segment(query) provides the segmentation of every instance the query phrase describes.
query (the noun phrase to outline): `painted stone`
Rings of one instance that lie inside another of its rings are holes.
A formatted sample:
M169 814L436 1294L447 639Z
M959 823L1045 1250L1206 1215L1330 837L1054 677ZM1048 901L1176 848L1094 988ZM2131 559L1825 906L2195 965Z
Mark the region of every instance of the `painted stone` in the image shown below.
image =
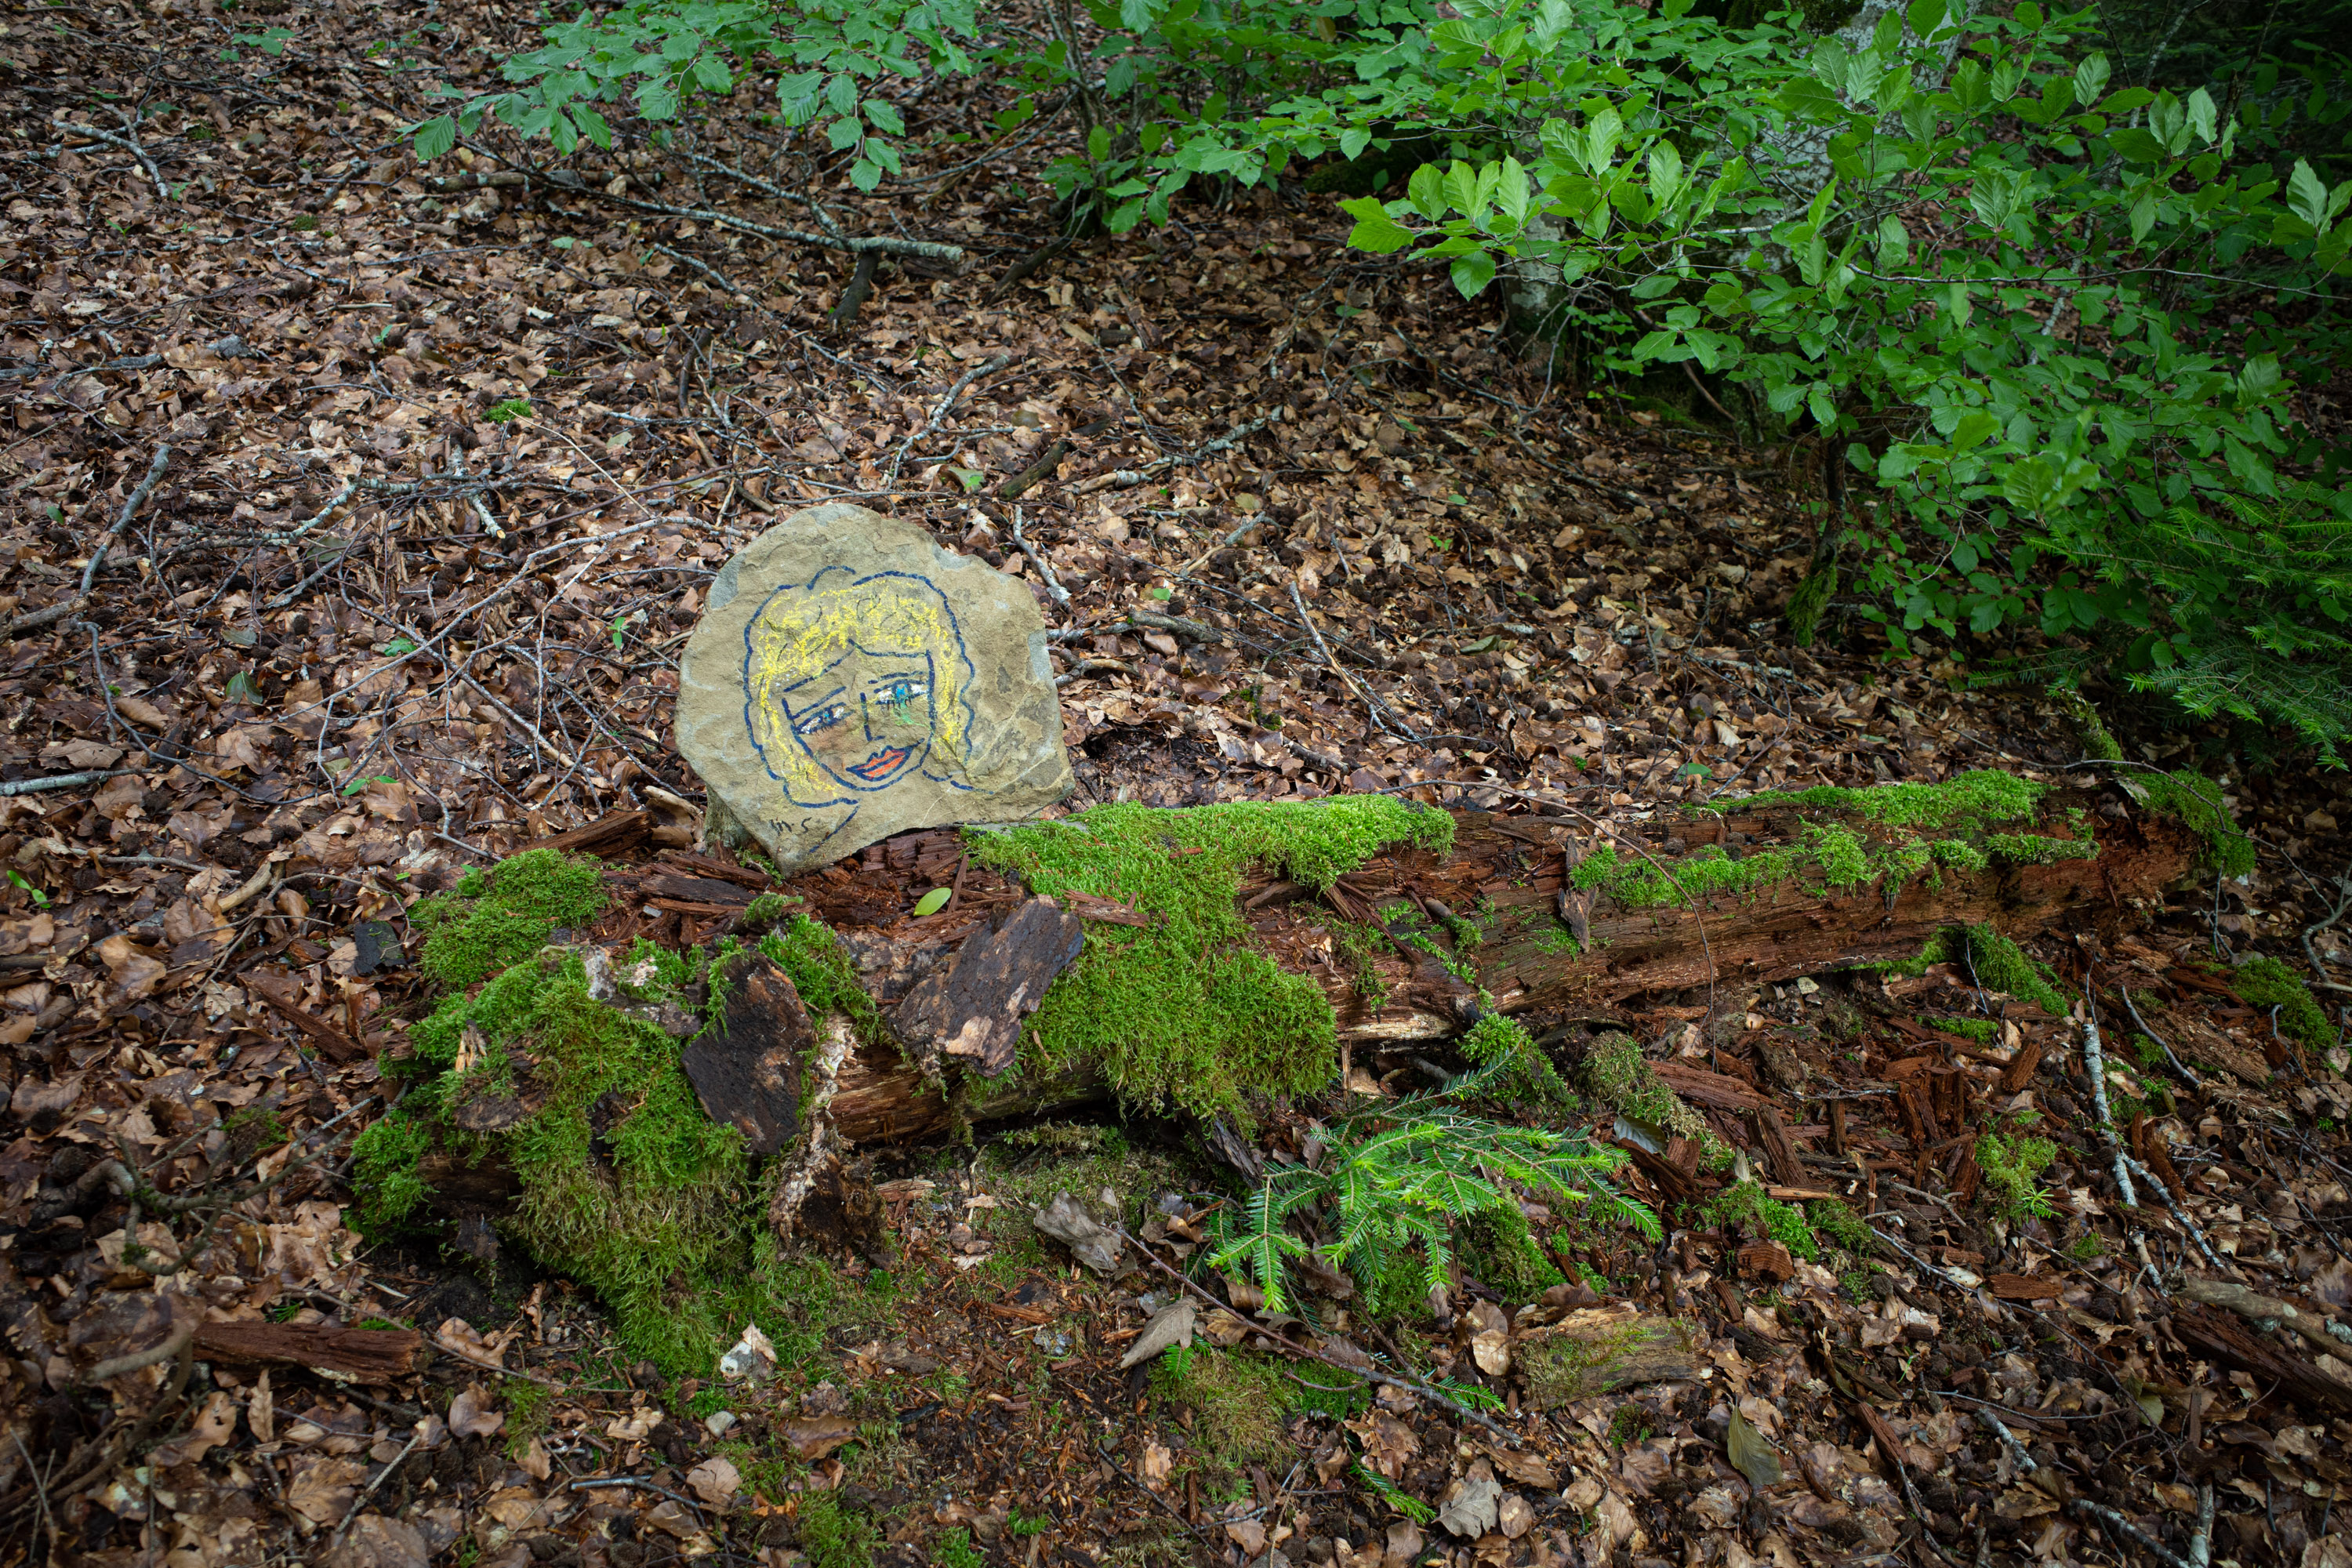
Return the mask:
M1027 586L984 563L941 550L923 530L846 503L826 503L796 512L748 544L715 577L705 612L683 651L677 745L709 789L712 836L740 829L762 846L782 873L837 859L894 833L950 824L1020 821L1064 796L1073 785L1042 619Z

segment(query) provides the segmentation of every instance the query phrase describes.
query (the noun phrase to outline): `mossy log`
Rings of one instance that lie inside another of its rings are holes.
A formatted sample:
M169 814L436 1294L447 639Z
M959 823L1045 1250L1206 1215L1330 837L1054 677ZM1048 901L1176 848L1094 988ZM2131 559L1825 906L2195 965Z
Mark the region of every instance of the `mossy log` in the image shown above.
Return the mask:
M1357 1060L1458 1035L1485 1010L1516 1016L1538 1035L1567 1026L1626 1024L1644 1000L1739 1006L1754 987L1843 968L1915 961L1940 931L1987 927L2017 940L2065 922L2119 928L2196 871L2210 848L2178 819L2137 808L2118 793L2060 791L1982 773L1948 784L1766 796L1719 814L1664 814L1641 823L1451 812L1449 831L1381 844L1320 884L1280 865L1250 865L1231 889L1241 944L1316 990L1330 1008L1322 1073L1337 1050ZM1146 895L1130 901L1066 889L1071 866L1084 867L1092 842L1075 830L1058 839L1053 875L951 831L913 834L870 847L862 858L775 884L788 904L831 927L886 1026L915 993L936 994L967 941L1003 924L1043 892L1086 923L1090 958L1102 939L1173 918ZM853 1143L927 1136L952 1123L1029 1114L1116 1088L1133 1100L1141 1065L1064 1054L997 1079L967 1063L877 1044L887 1028L861 1041L840 1068L830 1118ZM754 879L685 881L717 867L673 857L674 865L610 874L621 901L603 937L648 934L671 944L705 940L740 923ZM1171 837L1195 813L1128 810ZM916 915L923 895L947 886L956 896L943 911ZM1130 852L1090 813L1106 858Z

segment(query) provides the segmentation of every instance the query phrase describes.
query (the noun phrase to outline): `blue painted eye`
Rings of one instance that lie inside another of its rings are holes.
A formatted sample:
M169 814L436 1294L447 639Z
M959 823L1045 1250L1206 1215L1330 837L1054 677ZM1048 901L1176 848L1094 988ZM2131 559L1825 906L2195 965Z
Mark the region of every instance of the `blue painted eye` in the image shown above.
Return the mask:
M832 727L845 720L848 711L845 705L835 703L814 710L793 721L795 733L805 736Z
M881 700L887 704L897 706L906 705L928 694L928 686L924 682L909 679L899 679L889 682L883 687L878 694Z

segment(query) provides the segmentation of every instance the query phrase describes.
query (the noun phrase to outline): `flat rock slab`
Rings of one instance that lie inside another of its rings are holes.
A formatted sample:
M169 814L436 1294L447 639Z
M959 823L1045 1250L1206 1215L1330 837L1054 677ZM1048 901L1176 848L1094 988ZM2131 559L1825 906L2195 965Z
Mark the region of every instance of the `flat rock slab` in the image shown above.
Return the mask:
M831 861L898 832L951 824L1020 821L1064 796L1073 785L1042 619L1028 587L978 561L940 549L924 530L844 502L800 510L763 533L722 567L682 658L677 745L709 788L714 829L731 820L761 843L783 874Z

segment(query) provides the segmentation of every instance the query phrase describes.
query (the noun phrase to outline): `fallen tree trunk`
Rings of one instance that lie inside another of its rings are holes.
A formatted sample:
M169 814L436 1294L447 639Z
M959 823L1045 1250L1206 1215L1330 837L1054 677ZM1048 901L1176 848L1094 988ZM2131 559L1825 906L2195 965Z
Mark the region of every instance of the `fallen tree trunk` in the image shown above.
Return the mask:
M1442 853L1393 843L1323 889L1263 876L1237 892L1252 945L1287 973L1310 978L1330 1004L1339 1047L1353 1061L1455 1036L1487 1007L1517 1016L1538 1034L1572 1025L1628 1026L1637 1001L1741 1008L1756 988L1835 970L1914 960L1938 931L1988 926L2014 941L2067 921L2118 928L2198 868L2205 846L2174 818L2127 810L2090 792L2043 795L2024 816L2003 821L1977 808L1890 826L1881 791L1835 792L1788 798L1736 813L1623 823L1454 812L1451 846ZM869 849L856 871L829 867L779 885L835 930L885 1020L922 1016L921 1039L982 1034L1000 1047L1015 1018L984 1019L992 1000L1021 1013L1036 1006L1059 965L1009 968L992 946L989 986L956 985L958 965L1039 903L1016 876L977 868L956 834L912 834ZM934 1135L956 1121L1018 1117L1098 1095L1112 1084L1099 1064L998 1084L984 1062L863 1043L838 1068L829 1114L839 1137L857 1143ZM681 901L672 870L614 874L620 887L651 893L622 918L626 935L667 915L688 941L726 923L753 895L739 885L727 902ZM1094 931L1152 921L1154 910L1078 895L1053 900ZM943 912L912 913L924 892L953 883L958 895ZM743 994L744 1029L770 1004ZM960 1013L940 1008L943 992L961 992Z

